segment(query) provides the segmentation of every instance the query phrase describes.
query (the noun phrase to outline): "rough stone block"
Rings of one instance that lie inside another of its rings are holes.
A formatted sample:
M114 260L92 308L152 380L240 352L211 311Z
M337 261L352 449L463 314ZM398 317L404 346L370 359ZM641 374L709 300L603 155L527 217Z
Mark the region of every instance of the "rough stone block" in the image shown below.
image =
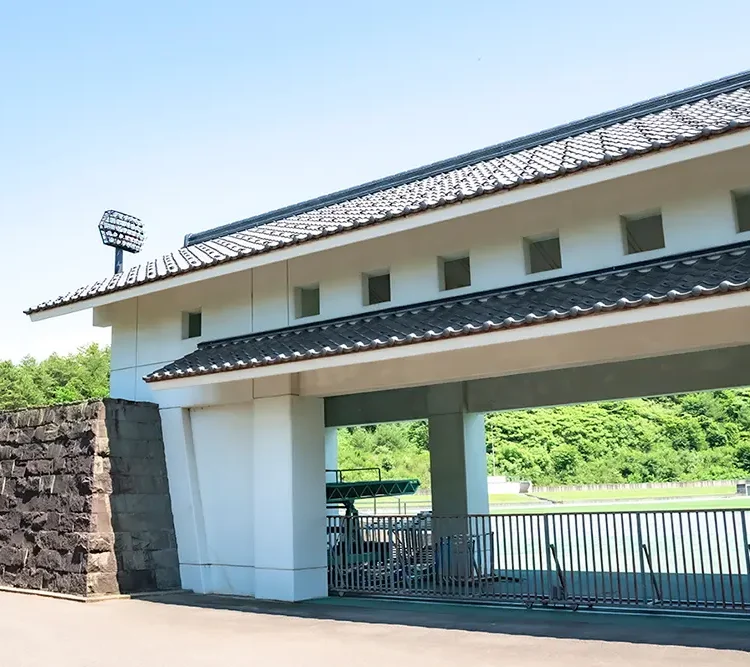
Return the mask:
M118 475L113 478L113 494L155 494L168 492L168 485L165 476L159 475Z
M102 421L106 419L106 407L104 401L93 401L82 404L83 412L83 418L92 421Z
M150 562L155 569L160 569L179 568L179 561L176 549L164 549L162 550L150 551L146 552Z
M46 450L46 446L40 442L32 442L25 444L20 442L17 444L21 445L17 451L16 458L21 461L27 461L45 458Z
M111 477L109 473L95 473L92 478L93 484L92 492L96 494L111 494L113 490L113 486Z
M110 453L110 441L108 437L100 436L96 436L93 440L92 444L93 446L92 454L103 456L108 456Z
M61 564L59 568L59 571L76 574L85 573L88 567L88 555L84 549L79 546L74 551L61 554Z
M158 550L174 548L173 539L174 531L166 530L147 530L133 532L131 535L132 548L136 550Z
M35 460L27 462L26 466L25 474L28 476L39 476L52 474L53 470L53 465L51 460Z
M118 581L118 577L116 573L106 572L101 573L93 573L86 576L86 594L95 596L117 594L121 591Z
M35 569L24 569L18 573L15 579L14 586L21 588L33 590L38 590L43 588L44 579L44 575L43 571Z
M178 566L177 568L171 568L155 569L156 584L156 588L161 591L168 590L176 590L181 588L181 580Z
M0 496L0 512L6 512L15 509L19 507L21 503L15 496L11 495L5 496Z
M178 587L179 576L159 414L156 405L110 399L99 401L0 414L0 561L0 581L6 584L81 594L106 594L123 590L132 592Z
M107 475L111 474L112 468L112 462L110 458L101 456L95 456L93 460L93 475Z
M87 525L90 532L101 533L106 533L115 532L113 530L112 515L108 512L96 512L91 514Z
M154 570L139 570L137 571L123 571L118 574L118 578L121 591L132 593L151 591L157 590L157 582Z
M88 552L92 553L113 552L115 545L115 533L91 533L86 536L86 543L88 546Z
M73 552L77 547L88 545L88 534L71 532L69 533L61 533L55 530L40 531L36 535L36 541L39 546L45 549L49 549L64 552Z
M22 514L20 511L16 510L9 511L0 513L0 530L9 530L14 531L19 530L21 526Z
M26 559L26 555L24 550L20 548L9 546L2 546L0 549L0 565L5 566L16 567L24 565Z
M25 462L15 461L15 464L12 470L11 475L12 478L17 479L25 476L26 465Z
M56 571L61 569L63 564L63 560L60 554L56 551L49 549L42 549L39 553L34 555L33 558L36 567Z
M82 475L89 476L93 474L94 470L94 457L90 455L82 455L78 456L66 456L64 472L70 475Z
M16 496L16 486L17 480L13 477L2 477L0 480L0 494L7 496Z
M34 440L40 443L52 442L60 436L60 425L55 423L49 423L38 427L34 431L32 436Z
M122 551L117 553L117 560L121 571L147 570L151 567L145 551Z
M117 561L114 554L110 552L102 552L98 553L89 553L87 560L88 572L93 573L105 572L110 573L114 573L118 572Z
M50 494L60 495L69 494L73 492L77 493L76 486L76 479L73 475L67 474L58 474L52 476L52 480L47 487L45 482L45 488L47 488Z
M163 517L156 516L150 513L142 512L140 513L127 513L117 514L112 517L112 521L115 532L121 532L138 533L158 529L166 528Z
M131 534L127 532L114 532L114 549L116 553L123 551L133 550L135 548Z
M50 585L50 590L63 593L82 596L86 595L87 591L87 574L65 573L56 573Z

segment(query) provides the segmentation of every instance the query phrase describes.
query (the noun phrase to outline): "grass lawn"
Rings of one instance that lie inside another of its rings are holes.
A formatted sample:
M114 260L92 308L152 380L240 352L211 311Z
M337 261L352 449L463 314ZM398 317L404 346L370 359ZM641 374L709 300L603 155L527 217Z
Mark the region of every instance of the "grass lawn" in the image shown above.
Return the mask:
M393 508L397 511L400 499L402 508L404 505L418 507L429 507L432 503L431 495L419 494L402 496L379 498L377 500L377 506L380 510ZM533 504L540 502L535 498L522 494L490 494L489 501L491 505L498 504L514 503ZM357 502L357 506L363 508L371 508L373 503L372 499L365 499Z
M581 500L607 500L651 498L663 498L734 495L736 490L733 485L717 487L689 487L642 489L636 488L628 489L582 491L546 492L534 493L540 497L558 502L569 502Z
M660 501L637 503L623 503L579 505L575 506L563 504L557 505L545 504L534 507L514 508L510 507L492 511L496 514L564 513L569 512L581 513L674 510L750 509L750 497L715 499L711 498L676 501Z
M570 511L583 512L668 509L714 509L728 507L750 507L750 498L722 498L718 496L733 496L736 490L733 485L715 487L691 487L640 489L624 489L591 491L541 492L538 497L551 500L560 505L550 504L524 494L491 494L489 500L494 513L561 512ZM429 508L432 504L432 497L427 494L417 494L397 497L377 498L377 506L379 513L399 513L399 499L401 512L411 512L416 508ZM574 502L604 500L612 503L599 503L584 507L570 507ZM372 510L374 501L367 499L356 502L360 510ZM514 507L500 508L496 506L505 504L521 504L538 506L520 508ZM635 504L624 504L617 501L641 499L654 501ZM685 498L684 502L677 502L673 499Z

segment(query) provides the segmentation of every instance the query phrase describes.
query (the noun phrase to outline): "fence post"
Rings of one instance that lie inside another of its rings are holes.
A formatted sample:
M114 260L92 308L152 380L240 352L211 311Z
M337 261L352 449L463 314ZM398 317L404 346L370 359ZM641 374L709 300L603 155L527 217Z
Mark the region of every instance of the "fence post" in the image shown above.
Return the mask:
M549 530L549 515L545 513L543 522L544 528L544 537L545 547L544 552L547 563L546 564L546 576L547 582L546 586L548 593L550 603L554 598L554 590L551 581L551 571L553 560L551 557L551 552L550 548L551 546ZM543 565L540 562L540 567Z
M745 553L746 565L746 575L750 584L750 541L748 535L748 517L750 517L750 511L744 511L741 515L743 534L743 545Z
M641 521L642 516L640 512L636 513L637 529L638 551L639 555L641 578L641 589L643 600L643 605L648 603L647 597L646 578L646 564L644 554L644 549L646 546L643 540L643 537ZM636 604L640 601L636 598Z

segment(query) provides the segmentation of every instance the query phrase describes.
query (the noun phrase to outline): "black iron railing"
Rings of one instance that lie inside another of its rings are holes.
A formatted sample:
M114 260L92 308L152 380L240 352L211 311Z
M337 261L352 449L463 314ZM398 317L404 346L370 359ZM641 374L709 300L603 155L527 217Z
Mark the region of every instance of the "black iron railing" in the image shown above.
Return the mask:
M479 515L454 517L410 516L328 516L329 554L329 586L332 593L509 602L563 606L657 607L661 608L750 612L750 510L708 510L704 511L681 511Z

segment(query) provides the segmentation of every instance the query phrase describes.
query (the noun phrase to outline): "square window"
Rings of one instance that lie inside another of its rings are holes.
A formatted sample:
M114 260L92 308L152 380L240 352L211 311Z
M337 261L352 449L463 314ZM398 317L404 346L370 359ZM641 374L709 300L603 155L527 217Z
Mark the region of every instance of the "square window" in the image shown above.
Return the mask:
M470 257L467 255L462 257L447 259L442 257L440 261L441 267L441 290L452 290L470 286L471 284L471 278Z
M364 276L365 300L365 305L374 305L389 302L391 299L391 291L390 274L389 272L374 274L368 274Z
M665 248L665 243L661 213L638 217L623 217L622 222L626 254L632 254Z
M526 253L527 273L532 274L562 268L561 253L559 235L541 239L524 239Z
M202 313L199 311L194 311L192 312L183 312L182 317L182 338L184 339L199 338L202 334Z
M737 232L745 232L750 231L750 191L738 192L733 193L734 204L737 227Z
M320 314L320 291L319 286L315 285L314 286L300 287L296 289L295 297L296 317L301 318L315 316Z

